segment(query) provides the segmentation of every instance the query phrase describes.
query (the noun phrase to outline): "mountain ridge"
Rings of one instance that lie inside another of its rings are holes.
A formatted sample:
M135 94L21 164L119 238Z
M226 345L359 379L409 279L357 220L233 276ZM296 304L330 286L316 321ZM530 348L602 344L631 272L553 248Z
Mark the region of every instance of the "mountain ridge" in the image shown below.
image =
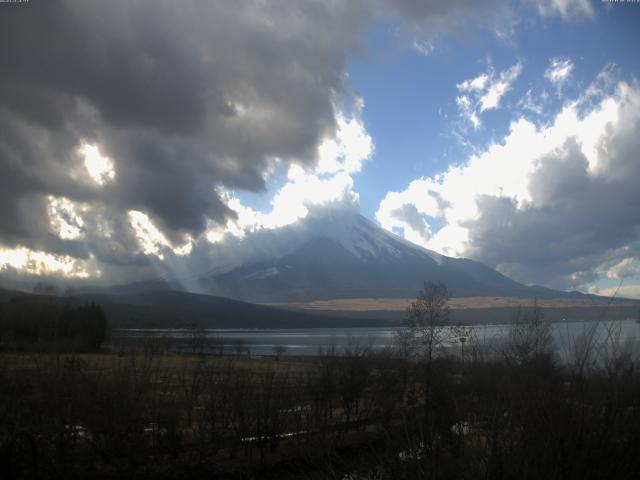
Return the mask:
M357 298L415 298L425 281L445 282L453 297L470 297L495 296L525 299L542 298L568 298L581 299L594 297L577 291L567 292L534 285L524 285L479 262L470 259L448 257L414 244L384 229L352 210L329 210L323 214L310 214L307 218L278 229L263 229L248 234L243 238L229 236L220 243L216 255L206 259L214 265L203 273L194 273L187 278L174 276L158 277L129 284L97 287L86 286L77 288L79 292L128 294L159 290L175 290L229 298L252 303L269 304Z
M384 326L391 324L391 321L374 318L354 319L339 315L328 315L323 312L311 312L265 305L258 305L227 298L170 290L151 290L146 292L113 294L109 293L84 293L70 296L44 295L11 290L0 289L0 304L17 299L27 299L32 304L53 302L66 305L83 305L93 303L101 306L113 328L218 328L233 329L298 328Z
M302 226L293 226L288 231L298 235L298 242L289 242L289 248L265 258L242 264L223 272L202 276L198 281L207 293L259 303L308 301L347 298L374 298L379 297L400 298L415 297L425 281L444 282L455 297L496 295L528 298L541 297L575 298L585 296L579 292L565 292L538 286L527 286L513 280L484 264L470 259L448 257L411 243L381 228L359 214L351 212L335 212L328 215L304 219ZM286 226L279 234L288 235Z

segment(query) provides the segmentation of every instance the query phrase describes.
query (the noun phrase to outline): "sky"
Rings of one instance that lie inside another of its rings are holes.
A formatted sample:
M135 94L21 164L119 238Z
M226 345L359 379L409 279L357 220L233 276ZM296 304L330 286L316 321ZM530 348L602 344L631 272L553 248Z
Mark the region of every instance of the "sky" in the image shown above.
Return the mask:
M0 284L11 279L122 283L169 271L179 276L214 268L229 251L261 230L276 230L332 207L350 208L412 242L443 254L476 259L523 283L640 298L640 55L640 3L581 0L455 1L382 0L218 1L32 0L26 3L0 3Z

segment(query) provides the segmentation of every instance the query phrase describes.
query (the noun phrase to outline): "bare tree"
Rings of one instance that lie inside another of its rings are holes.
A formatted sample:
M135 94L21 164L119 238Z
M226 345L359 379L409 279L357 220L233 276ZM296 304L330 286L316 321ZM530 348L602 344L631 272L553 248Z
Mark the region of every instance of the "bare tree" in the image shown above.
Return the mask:
M239 357L244 353L249 353L249 349L247 348L245 340L241 338L238 338L233 340L233 346L237 357Z
M207 363L201 360L192 365L186 361L179 372L178 379L184 402L184 407L186 415L186 421L187 427L191 428L193 423L193 411L205 389L205 374L207 367Z
M522 320L517 320L512 326L509 332L508 354L507 358L520 363L535 359L550 358L553 353L553 339L549 322L544 316L537 302L535 298L530 315L525 315Z
M282 356L288 351L287 347L283 345L277 345L273 347L273 351L275 356L275 361L279 361Z
M418 348L418 352L430 365L436 351L449 338L448 326L450 319L450 309L448 305L450 294L445 284L441 283L426 282L423 289L407 309L406 326L409 334L408 338L414 350ZM406 334L404 340L406 341Z
M451 327L450 332L450 339L455 342L458 342L460 346L460 351L462 364L464 365L465 361L465 350L468 356L470 356L472 360L477 361L480 353L480 344L476 328L471 325L465 325L459 324Z
M206 350L208 341L207 334L206 330L202 328L198 328L194 326L190 333L190 347L191 353L202 355Z

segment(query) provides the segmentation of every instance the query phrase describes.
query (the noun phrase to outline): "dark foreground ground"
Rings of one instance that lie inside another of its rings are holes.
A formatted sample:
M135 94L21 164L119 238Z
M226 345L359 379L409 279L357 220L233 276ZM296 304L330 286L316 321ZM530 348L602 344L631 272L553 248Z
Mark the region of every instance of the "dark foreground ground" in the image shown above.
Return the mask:
M148 478L155 479L343 479L567 479L640 479L640 372L636 354L611 337L596 346L586 338L576 344L575 355L560 366L543 332L521 327L499 351L487 352L469 342L463 358L429 357L423 349L408 356L404 349L376 353L356 347L339 356L330 349L313 358L275 357L258 359L168 354L144 346L98 354L0 353L0 479Z

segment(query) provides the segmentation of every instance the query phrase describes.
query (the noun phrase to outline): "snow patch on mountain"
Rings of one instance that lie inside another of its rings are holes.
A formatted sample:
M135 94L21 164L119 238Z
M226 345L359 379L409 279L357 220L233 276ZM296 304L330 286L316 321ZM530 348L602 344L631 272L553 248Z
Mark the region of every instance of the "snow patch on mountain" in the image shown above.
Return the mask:
M270 268L263 269L253 272L247 276L243 277L243 280L263 280L267 278L275 276L280 275L280 272L277 267L268 267Z
M202 272L201 276L220 275L238 268L247 267L257 264L274 263L298 250L309 241L319 238L325 238L335 242L359 260L366 261L386 257L395 258L400 260L409 256L428 256L438 265L442 264L445 257L410 242L382 228L370 220L360 215L357 211L348 209L328 209L320 214L311 215L289 226L274 230L265 229L251 233L242 238L228 237L208 253L208 261L212 265L206 272ZM266 278L284 273L267 269L251 273L256 280L261 274Z
M408 253L406 249L410 249L410 252L419 252L427 255L439 265L443 263L443 256L437 253L414 244L390 232L379 227L369 220L359 215L354 215L345 222L343 231L336 231L332 232L333 238L339 242L344 248L359 258L363 258L364 254L373 257L377 257L385 253L398 258L404 254ZM398 248L400 246L407 247L404 249Z
M441 265L446 257L436 252L412 243L401 237L393 233L383 229L381 230L386 236L394 241L402 244L406 247L419 251L431 257L431 259L435 261L437 265Z

